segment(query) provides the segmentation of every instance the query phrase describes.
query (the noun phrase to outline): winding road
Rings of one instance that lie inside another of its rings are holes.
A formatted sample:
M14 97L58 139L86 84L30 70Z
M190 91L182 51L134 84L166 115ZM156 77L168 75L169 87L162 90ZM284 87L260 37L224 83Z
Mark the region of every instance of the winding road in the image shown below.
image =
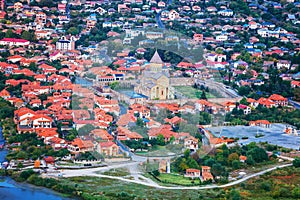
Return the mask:
M241 183L247 180L264 174L271 171L281 168L292 166L292 164L287 164L281 165L264 170L244 177L238 180L225 184L221 185L217 185L213 184L214 185L200 186L189 186L191 187L183 186L164 186L160 185L152 180L141 175L138 175L139 179L135 178L134 180L128 179L121 177L112 176L101 174L99 174L99 172L104 171L115 168L127 167L137 165L137 162L133 162L131 163L126 163L108 167L78 170L66 170L62 172L64 178L65 177L87 176L89 176L113 179L131 183L139 184L142 185L152 187L159 189L168 189L173 190L177 189L186 190L196 190L211 189L228 187L236 185Z

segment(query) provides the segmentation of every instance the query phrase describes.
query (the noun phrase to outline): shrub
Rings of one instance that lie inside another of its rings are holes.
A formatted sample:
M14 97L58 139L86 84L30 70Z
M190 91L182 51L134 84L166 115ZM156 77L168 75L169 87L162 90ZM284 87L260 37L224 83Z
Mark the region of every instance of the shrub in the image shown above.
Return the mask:
M299 166L300 168L300 159L299 158L295 158L293 161L293 166L298 168Z

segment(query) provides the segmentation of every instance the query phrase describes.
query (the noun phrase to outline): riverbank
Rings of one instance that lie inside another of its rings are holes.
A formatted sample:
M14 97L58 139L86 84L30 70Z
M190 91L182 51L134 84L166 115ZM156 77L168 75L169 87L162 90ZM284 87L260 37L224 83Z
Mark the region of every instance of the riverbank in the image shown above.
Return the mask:
M7 175L5 176L1 176L0 174L0 199L3 200L9 199L10 200L20 200L18 199L27 200L41 199L54 200L68 200L64 194L53 191L44 187L39 187L32 184L30 184L26 182L21 183L17 182L11 177ZM0 149L0 163L2 163L6 161L6 156L8 152L8 150L4 149ZM3 140L2 127L0 127L0 139Z
M59 193L53 191L46 188L39 187L26 183L18 183L11 178L9 177L0 177L0 199L5 200L7 199L12 200L20 200L18 199L27 200L39 199L56 200L70 200L70 199Z

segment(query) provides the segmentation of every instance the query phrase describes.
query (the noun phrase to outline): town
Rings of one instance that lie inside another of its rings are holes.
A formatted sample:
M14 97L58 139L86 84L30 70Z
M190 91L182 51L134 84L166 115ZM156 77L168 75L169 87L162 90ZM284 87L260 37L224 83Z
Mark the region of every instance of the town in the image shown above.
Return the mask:
M102 178L161 189L211 189L237 185L248 180L281 168L298 170L300 150L300 44L299 33L300 2L292 0L280 1L241 0L233 1L201 0L176 0L162 1L146 0L98 1L66 0L60 1L32 0L2 0L0 8L1 31L0 38L0 111L1 127L0 148L5 158L0 163L5 172L20 182L25 181L76 196L84 199L101 198L101 194L88 194L87 190L66 187L63 181L84 177ZM273 194L274 198L299 198L300 187L298 183L289 190L296 190L291 194ZM245 193L231 188L232 196L246 197ZM56 180L61 187L56 187L54 182L47 186L45 180ZM128 199L134 198L126 193Z

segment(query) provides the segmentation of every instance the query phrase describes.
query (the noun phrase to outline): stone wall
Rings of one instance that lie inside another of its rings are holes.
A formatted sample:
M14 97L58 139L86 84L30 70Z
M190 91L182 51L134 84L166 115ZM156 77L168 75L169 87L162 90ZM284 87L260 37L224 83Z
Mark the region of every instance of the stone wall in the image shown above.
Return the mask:
M170 82L171 86L190 86L194 85L194 78L189 77L187 78L170 78Z

